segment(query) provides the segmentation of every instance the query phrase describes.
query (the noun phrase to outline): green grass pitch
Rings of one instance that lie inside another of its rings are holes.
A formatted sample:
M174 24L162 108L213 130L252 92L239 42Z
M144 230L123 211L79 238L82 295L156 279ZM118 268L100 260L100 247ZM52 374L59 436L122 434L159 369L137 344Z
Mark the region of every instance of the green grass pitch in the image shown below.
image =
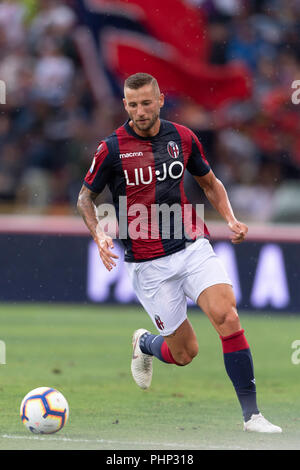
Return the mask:
M196 331L199 342L199 354L189 366L181 367L164 364L155 359L152 386L148 391L141 391L132 380L130 369L132 331L140 327L154 329L146 313L139 307L119 306L115 307L68 305L7 304L0 307L0 339L6 344L6 364L0 366L0 449L69 449L142 450L160 449L169 450L300 449L300 366L292 363L292 342L300 338L300 316L239 313L253 354L259 406L265 417L284 429L281 435L252 434L243 432L241 411L231 383L225 373L220 339L207 319L200 311L190 310L189 317ZM27 431L19 417L20 403L27 392L39 386L51 386L61 391L69 401L70 415L68 423L60 432L47 436L36 436Z

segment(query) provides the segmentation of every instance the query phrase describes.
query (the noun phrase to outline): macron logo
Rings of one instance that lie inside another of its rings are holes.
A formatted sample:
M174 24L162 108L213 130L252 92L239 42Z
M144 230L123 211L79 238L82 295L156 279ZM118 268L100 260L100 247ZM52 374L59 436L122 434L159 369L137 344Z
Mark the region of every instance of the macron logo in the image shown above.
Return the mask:
M122 158L127 158L132 157L143 156L143 152L130 152L128 153L123 153L119 155L121 159Z

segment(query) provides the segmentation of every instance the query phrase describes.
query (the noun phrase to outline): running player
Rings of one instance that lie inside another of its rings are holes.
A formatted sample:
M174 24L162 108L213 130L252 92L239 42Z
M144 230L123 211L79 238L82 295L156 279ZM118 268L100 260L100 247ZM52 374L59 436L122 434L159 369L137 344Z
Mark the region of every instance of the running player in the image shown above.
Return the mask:
M155 78L148 74L138 73L126 79L124 86L124 105L129 117L128 121L100 143L79 195L78 208L98 247L101 260L109 272L115 266L117 257L113 251L114 246L112 238L99 229L94 201L107 184L112 194L125 251L125 261L136 295L151 318L159 334L153 334L141 328L134 332L131 368L133 378L139 387L146 389L151 385L153 356L166 363L182 366L189 364L198 353L198 344L195 332L187 316L187 297L193 300L208 317L221 339L226 371L233 384L242 409L245 431L272 433L281 432L281 428L267 421L257 408L255 379L251 351L240 322L231 282L220 260L214 252L209 240L209 232L194 210L184 211L189 206L183 187L184 171L189 171L200 185L209 201L226 222L232 233L231 242L236 244L244 241L248 230L247 226L236 219L223 184L214 174L204 154L202 146L195 134L186 127L160 118L160 110L164 104L164 97ZM165 222L162 207L175 209L168 213L167 231L163 226Z

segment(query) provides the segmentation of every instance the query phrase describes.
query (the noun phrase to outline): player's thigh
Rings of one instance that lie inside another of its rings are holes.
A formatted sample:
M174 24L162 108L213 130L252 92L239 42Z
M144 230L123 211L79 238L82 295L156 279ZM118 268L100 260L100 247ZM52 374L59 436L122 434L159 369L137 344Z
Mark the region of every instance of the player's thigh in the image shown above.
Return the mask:
M198 344L196 335L192 325L188 318L169 336L163 336L175 360L177 359L180 362L187 363L191 361L198 353Z
M183 284L183 288L186 295L188 297L196 304L199 296L204 290L211 286L218 284L225 284L232 285L231 281L221 260L216 254L208 240L204 239L198 239L189 250L186 250L185 269L185 274Z
M232 287L232 283L220 258L216 254L210 244L207 240L201 240L197 242L196 249L192 256L188 257L186 261L187 270L188 274L185 279L183 285L185 293L189 297L204 311L219 334L223 336L232 334L240 329L240 324L236 309L236 302Z
M197 300L197 304L207 316L219 334L225 336L232 334L241 329L240 320L236 308L236 299L232 287L228 284L219 283L211 286L205 289L199 296Z
M154 263L152 262L142 263L130 266L129 273L136 294L140 302L150 317L155 327L161 335L166 336L173 334L187 318L187 304L186 297L182 288L182 281L174 276L172 276L172 267L167 267L167 260L161 259Z

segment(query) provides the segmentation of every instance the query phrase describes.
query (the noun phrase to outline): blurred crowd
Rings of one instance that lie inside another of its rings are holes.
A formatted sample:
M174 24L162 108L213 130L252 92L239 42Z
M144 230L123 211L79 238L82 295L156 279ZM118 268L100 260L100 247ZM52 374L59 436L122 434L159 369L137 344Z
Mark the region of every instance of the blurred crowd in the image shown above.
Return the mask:
M92 156L99 141L127 119L120 99L111 102L97 102L92 94L73 35L77 21L71 1L53 0L8 0L0 2L0 79L6 83L7 98L4 106L0 105L0 211L18 212L75 213L76 202L83 178L90 165ZM188 99L175 101L163 111L162 117L185 124L194 130L202 140L208 159L217 175L225 185L237 214L248 221L300 221L299 205L300 149L300 106L292 102L292 82L300 79L300 0L185 0L204 9L208 19L208 32L211 42L210 63L222 65L234 60L243 60L251 71L253 91L250 99L228 105L210 112ZM197 200L198 191L189 177L186 183L191 198Z

